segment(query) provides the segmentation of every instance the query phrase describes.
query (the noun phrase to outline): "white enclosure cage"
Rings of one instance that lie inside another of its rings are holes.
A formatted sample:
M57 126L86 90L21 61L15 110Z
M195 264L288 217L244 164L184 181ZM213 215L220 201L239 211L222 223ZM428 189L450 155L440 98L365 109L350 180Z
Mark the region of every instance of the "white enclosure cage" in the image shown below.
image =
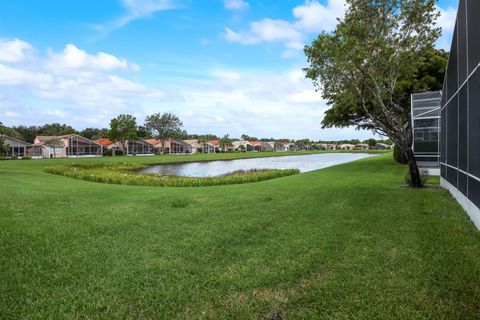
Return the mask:
M429 92L412 94L411 98L413 141L413 149L419 167L432 168L440 168L439 138L440 130L440 109L442 93L439 91L435 92Z

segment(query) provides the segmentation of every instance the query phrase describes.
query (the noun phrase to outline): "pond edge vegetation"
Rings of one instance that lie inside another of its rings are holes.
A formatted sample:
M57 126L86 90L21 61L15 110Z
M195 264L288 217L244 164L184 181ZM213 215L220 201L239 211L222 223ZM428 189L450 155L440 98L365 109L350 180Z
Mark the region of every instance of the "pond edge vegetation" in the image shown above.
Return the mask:
M81 164L73 163L73 164L54 166L45 168L44 172L92 182L112 184L143 186L174 187L197 187L227 185L258 182L288 176L300 173L299 169L285 169L243 170L232 172L226 175L211 177L187 177L172 175L162 175L142 173L138 171L145 168L149 165L120 163L114 164Z

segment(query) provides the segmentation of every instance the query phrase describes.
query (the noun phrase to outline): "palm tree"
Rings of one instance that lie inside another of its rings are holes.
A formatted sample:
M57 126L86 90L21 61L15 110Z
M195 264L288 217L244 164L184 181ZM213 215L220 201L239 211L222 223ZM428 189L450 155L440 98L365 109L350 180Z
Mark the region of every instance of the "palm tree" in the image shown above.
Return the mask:
M226 152L228 151L228 147L233 145L232 144L233 140L230 138L229 134L224 135L219 141L220 147Z

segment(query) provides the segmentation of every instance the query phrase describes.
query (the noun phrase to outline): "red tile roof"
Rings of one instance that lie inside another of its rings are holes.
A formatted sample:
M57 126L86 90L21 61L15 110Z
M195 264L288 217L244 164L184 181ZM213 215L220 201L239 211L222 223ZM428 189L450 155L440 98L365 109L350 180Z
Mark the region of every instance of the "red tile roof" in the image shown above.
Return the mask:
M249 143L254 146L258 146L262 144L262 142L260 141L250 141Z
M93 142L95 142L103 146L108 146L114 143L110 140L106 138L99 138L101 139L97 139Z
M144 141L152 145L156 145L160 144L160 140L156 139L148 139L144 140Z
M210 140L209 143L213 145L219 145L219 140Z

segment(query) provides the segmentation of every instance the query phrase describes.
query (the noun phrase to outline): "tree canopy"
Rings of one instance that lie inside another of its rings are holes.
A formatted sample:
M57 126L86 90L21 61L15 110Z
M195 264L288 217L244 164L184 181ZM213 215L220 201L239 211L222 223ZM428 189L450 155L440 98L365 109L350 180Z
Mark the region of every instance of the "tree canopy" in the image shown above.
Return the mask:
M333 127L354 126L360 129L368 129L391 139L408 155L412 186L417 187L421 185L420 177L412 149L412 135L409 98L413 90L436 88L437 80L435 74L431 74L431 69L443 63L433 45L440 34L440 29L436 27L435 22L439 14L434 0L385 0L381 1L363 0L347 0L346 14L332 33L322 33L305 51L310 66L305 69L306 75L321 92L330 107L322 123L323 127ZM442 73L437 70L436 74Z
M101 138L103 138L109 136L109 129L105 128L101 129L95 128L87 128L79 132L80 135L86 138L91 140L95 140Z
M69 125L57 123L54 123L50 124L46 124L39 128L39 130L38 135L49 136L58 136L72 134L76 133L75 129Z
M110 129L109 138L113 141L121 143L123 149L125 150L126 146L126 142L129 140L135 140L137 137L137 128L136 119L134 116L126 114L122 114L112 119L110 123Z
M167 139L173 138L177 136L182 133L181 129L183 124L177 116L173 114L169 113L159 114L161 113L156 113L146 117L144 126L151 132L153 136L161 141L162 149L165 153L165 143Z
M225 151L226 151L228 147L232 146L233 143L233 139L231 139L229 134L225 134L219 141L220 147Z

